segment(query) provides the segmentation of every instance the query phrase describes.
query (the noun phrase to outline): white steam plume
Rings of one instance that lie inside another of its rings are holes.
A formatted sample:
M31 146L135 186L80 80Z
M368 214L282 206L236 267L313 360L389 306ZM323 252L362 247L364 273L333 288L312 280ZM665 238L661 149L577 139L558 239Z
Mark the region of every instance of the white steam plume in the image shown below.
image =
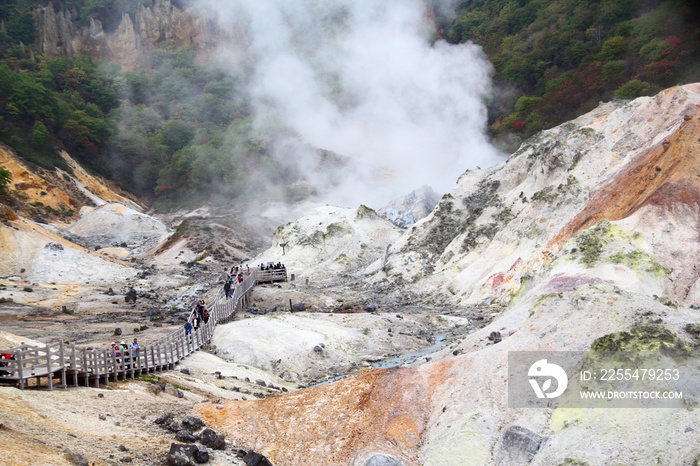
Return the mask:
M292 130L300 140L295 143L286 143L274 149L276 156L302 169L310 182L319 188L325 202L346 205L366 204L377 207L426 183L441 193L451 188L460 174L469 167L492 165L500 160L499 154L488 142L484 133L487 119L483 98L489 92L491 67L479 47L472 44L451 45L441 41L430 44L431 29L425 13L425 0L200 0L215 14L221 28L244 27L249 45L249 54L255 64L254 92L258 125L281 124ZM352 165L331 183L329 174L318 170L316 156L309 146L334 152L352 159Z

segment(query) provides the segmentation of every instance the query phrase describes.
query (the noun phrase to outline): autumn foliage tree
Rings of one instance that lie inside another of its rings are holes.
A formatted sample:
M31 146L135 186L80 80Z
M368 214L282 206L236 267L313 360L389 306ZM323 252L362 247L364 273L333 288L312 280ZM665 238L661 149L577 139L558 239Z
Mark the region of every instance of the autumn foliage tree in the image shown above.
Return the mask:
M456 19L439 19L446 40L453 42L473 41L482 46L493 63L496 71L495 78L502 88L515 89L515 98L509 93L494 96L490 104L491 133L495 136L507 132L515 132L525 137L537 131L563 122L593 108L599 101L648 95L670 85L700 80L700 35L700 3L675 0L643 1L621 0L473 0L460 5ZM541 99L526 108L516 106L522 97Z

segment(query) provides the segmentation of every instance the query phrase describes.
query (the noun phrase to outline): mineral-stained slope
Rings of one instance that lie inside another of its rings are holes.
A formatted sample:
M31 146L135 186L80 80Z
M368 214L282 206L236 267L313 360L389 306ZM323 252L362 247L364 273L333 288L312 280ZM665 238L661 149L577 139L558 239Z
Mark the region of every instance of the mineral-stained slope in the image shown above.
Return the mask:
M524 281L548 269L544 269L570 239L602 220L616 221L631 234L637 233L641 249L669 271L664 284L664 294L690 306L697 298L697 273L688 265L700 252L697 242L700 200L700 143L700 83L669 89L654 97L640 98L628 103L608 103L573 121L534 136L504 163L487 170L469 171L462 176L456 188L444 196L433 213L390 248L386 257L371 269L374 281L394 286L407 281L411 290L421 292L427 301L469 304L492 303L507 304ZM679 260L678 251L690 260Z
M281 397L253 402L230 402L222 408L203 404L198 410L208 424L223 428L234 441L246 442L278 464L427 465L512 464L693 464L700 456L700 431L697 427L697 393L687 393L685 409L518 409L508 406L508 352L528 350L582 351L613 344L633 350L657 349L667 345L697 348L700 344L697 273L699 218L700 83L669 89L654 97L604 104L591 113L528 140L507 162L487 170L468 171L430 214L391 245L386 255L365 270L367 280L388 298L411 293L427 303L461 304L500 303L505 308L490 324L437 353L426 364L391 370L378 370ZM487 338L499 331L502 341Z

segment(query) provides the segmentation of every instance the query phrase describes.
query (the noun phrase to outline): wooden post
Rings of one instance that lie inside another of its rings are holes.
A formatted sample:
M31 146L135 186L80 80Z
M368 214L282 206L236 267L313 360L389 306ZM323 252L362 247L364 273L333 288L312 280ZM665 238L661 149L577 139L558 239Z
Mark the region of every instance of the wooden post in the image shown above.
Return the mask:
M46 350L46 360L47 368L48 382L48 386L49 392L53 390L52 364L51 361L51 350L49 345L46 345L45 352Z
M89 371L87 359L87 350L83 346L82 351L82 359L83 363L82 370L83 371L85 375L85 379L86 387L89 387Z
M15 355L17 362L17 368L19 380L19 385L20 389L24 389L24 385L23 362L23 352L22 350L18 350L15 354Z
M71 367L73 371L73 386L77 387L78 385L78 370L76 362L76 352L75 343L71 343Z
M162 373L162 367L161 350L161 346L159 343L157 346L158 364L160 372Z
M92 352L94 364L93 366L94 368L93 372L95 376L95 388L99 388L99 380L100 374L98 360L98 355L97 350L92 350Z
M109 387L109 374L110 376L109 369L110 362L109 359L109 353L107 350L103 350L102 354L103 358L102 359L104 363L104 368L106 383L106 387Z
M62 338L59 342L59 352L60 358L61 374L62 388L67 389L66 374L66 368L64 348L64 344Z
M117 350L114 349L114 346L109 350L112 351L112 373L114 376L114 380L115 382L120 379L119 378L119 365L117 362Z

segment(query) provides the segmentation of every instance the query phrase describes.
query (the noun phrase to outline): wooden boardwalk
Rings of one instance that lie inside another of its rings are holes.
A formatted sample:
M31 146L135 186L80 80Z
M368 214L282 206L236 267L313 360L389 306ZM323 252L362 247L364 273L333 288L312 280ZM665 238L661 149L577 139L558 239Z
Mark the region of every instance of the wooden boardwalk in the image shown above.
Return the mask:
M160 372L171 369L181 360L209 343L217 324L224 323L232 319L236 312L241 312L248 303L250 293L254 286L260 283L268 283L287 280L286 269L267 270L263 271L256 268L240 282L236 285L233 296L228 299L224 296L223 287L219 288L213 301L207 304L210 316L208 323L202 323L198 329L187 336L183 325L164 338L149 345L142 346L136 356L132 356L129 348L119 357L115 349L89 350L84 347L78 347L74 344L66 345L62 340L51 345L41 346L22 345L18 347L0 351L0 353L12 355L13 359L2 359L6 366L0 369L6 375L0 375L0 383L13 384L22 389L28 387L28 379L36 379L38 388L42 378L46 378L49 391L55 386L63 388L81 385L99 387L102 382L108 387L110 381L124 380L128 377L133 378L137 375ZM190 324L194 319L194 308L188 317Z

